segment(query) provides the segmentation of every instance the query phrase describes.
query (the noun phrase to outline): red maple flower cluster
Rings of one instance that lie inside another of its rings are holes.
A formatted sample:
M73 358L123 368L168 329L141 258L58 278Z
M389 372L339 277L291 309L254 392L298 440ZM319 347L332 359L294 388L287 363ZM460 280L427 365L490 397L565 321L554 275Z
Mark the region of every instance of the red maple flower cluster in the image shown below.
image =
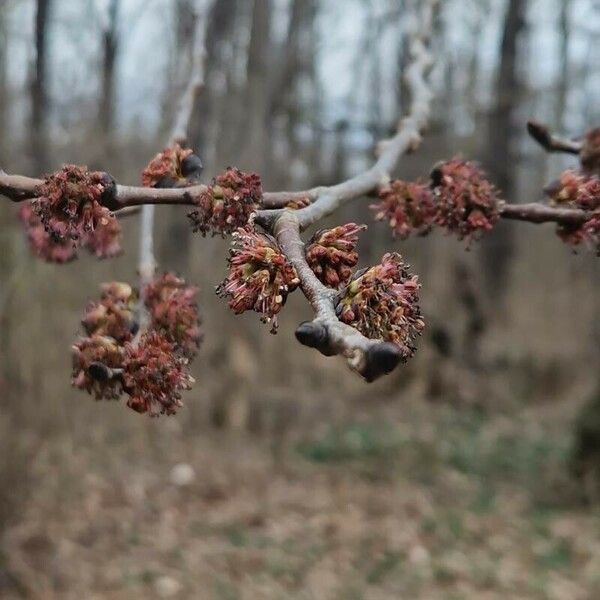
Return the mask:
M352 270L358 262L358 254L355 249L358 239L358 234L366 229L366 225L358 225L354 223L349 223L332 229L327 229L316 232L307 246L305 252L307 262L319 280L326 285L335 288L347 283L352 276Z
M121 228L117 219L102 203L104 195L112 190L114 183L107 174L99 172L89 172L87 168L74 165L66 165L60 170L48 176L36 191L39 196L21 207L19 214L25 227L32 251L38 256L50 262L66 262L76 257L76 247L83 246L99 258L113 257L121 253Z
M600 175L600 128L595 128L588 131L584 139L580 153L580 161L583 169L588 172Z
M136 291L128 284L123 282L112 282L101 285L102 294L99 301L91 301L86 308L86 312L82 321L82 325L88 336L98 335L111 337L120 345L131 340L137 331L138 325L136 312L138 299Z
M415 353L415 340L424 328L424 322L421 316L418 300L419 285L417 276L412 275L398 253L388 253L383 256L381 263L357 274L344 291L336 307L336 311L340 320L354 327L367 337L392 342L400 348L404 361Z
M193 358L196 353L202 337L199 325L199 317L196 299L198 288L187 286L185 280L172 273L166 273L146 286L144 293L145 304L150 313L153 329L164 335L166 339L177 345L186 357Z
M112 377L109 370L120 369L123 363L124 349L114 338L100 335L95 335L79 339L72 347L72 362L73 372L71 384L75 387L94 395L96 399L118 399L122 391L122 383L120 377Z
M47 232L40 218L34 211L31 202L22 202L19 208L19 217L24 226L31 250L35 256L43 259L48 262L63 263L69 262L77 257L77 253L72 240L60 239L55 238Z
M125 345L122 380L124 389L129 396L127 405L138 413L147 413L151 416L162 414L172 415L182 406L181 391L190 389L194 381L187 369L187 359L177 352L177 345L169 341L157 331L150 331L142 335L138 343L129 342Z
M475 163L455 158L439 164L433 169L429 186L420 181L410 182L395 180L379 190L379 201L371 206L375 213L376 220L387 220L392 228L394 236L405 239L412 234L424 235L430 232L433 226L439 226L463 239L469 241L492 229L499 219L499 200L497 190Z
M187 187L198 183L200 174L202 170L202 164L199 158L194 154L192 149L182 147L176 143L157 154L148 164L142 172L142 185L146 187L164 188L173 187Z
M195 197L194 201L198 208L188 214L194 231L204 234L210 232L214 235L230 234L247 224L251 215L257 208L262 198L262 188L260 176L255 173L246 173L231 167L214 179L212 185L208 186L206 190Z
M261 314L261 321L271 323L271 333L277 333L277 315L286 301L288 294L296 289L299 283L296 271L280 250L276 242L271 236L259 233L249 227L238 229L234 236L234 245L230 251L228 276L216 289L218 296L229 298L229 306L237 315L247 310L253 310Z
M566 170L560 176L558 180L545 189L553 204L589 211L590 217L580 226L571 226L562 224L557 227L557 234L565 242L572 246L577 246L583 243L593 247L600 255L600 177L595 175L573 170Z
M194 301L198 289L185 286L185 281L168 272L147 285L145 302L150 314L147 331L139 332L139 295L128 283L114 282L103 285L100 300L88 304L82 324L87 336L77 341L73 347L73 368L72 385L95 395L97 399L116 399L124 392L129 396L128 406L138 412L148 412L152 417L161 414L174 414L181 405L181 391L189 388L193 380L187 370L189 359L193 357L201 338L197 306Z
M394 237L405 239L411 234L424 235L430 232L435 216L435 205L432 190L428 185L420 181L410 182L399 180L394 180L379 190L379 202L370 206L375 212L375 219L379 221L387 220L393 232Z
M457 234L459 238L469 241L492 229L499 219L499 200L497 190L487 178L482 170L475 163L455 158L435 166L431 176L433 192L436 206L435 211L434 224L444 228L451 233Z

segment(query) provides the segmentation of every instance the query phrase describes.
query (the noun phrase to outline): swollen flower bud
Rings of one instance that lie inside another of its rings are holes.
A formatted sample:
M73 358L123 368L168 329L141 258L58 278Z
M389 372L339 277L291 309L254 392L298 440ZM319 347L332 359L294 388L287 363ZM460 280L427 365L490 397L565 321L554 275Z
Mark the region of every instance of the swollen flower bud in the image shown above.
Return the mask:
M415 340L424 328L424 324L418 303L418 290L420 286L417 277L412 275L398 253L388 253L383 256L381 263L357 274L346 288L337 304L336 311L340 320L353 326L368 338L391 342L399 346L403 360L410 358L415 352Z
M32 205L48 233L55 238L63 240L69 239L79 242L84 241L86 235L100 227L107 226L114 217L102 203L103 195L112 189L114 183L110 177L101 172L91 172L87 168L74 165L66 165L61 170L49 175L37 189L38 197L32 201Z
M395 180L379 190L379 202L370 206L375 212L375 219L379 221L386 220L388 221L395 237L405 239L413 233L424 235L430 232L435 215L435 207L432 190L427 185L419 181L415 182L408 182L400 180Z
M234 246L230 251L229 272L226 278L216 289L218 296L229 298L229 306L237 315L249 309L261 313L261 321L271 323L271 333L277 333L277 316L285 302L289 293L296 289L300 282L293 266L289 264L272 237L249 228L240 228L234 235Z
M43 259L48 262L63 263L69 262L77 257L75 246L72 240L55 238L47 232L40 218L34 211L31 202L22 202L19 211L19 217L24 226L31 250L36 256Z
M144 293L145 304L151 315L151 327L162 334L169 341L175 344L182 353L189 358L195 356L202 337L199 325L199 319L198 308L196 303L197 287L186 286L186 281L172 273L166 273L146 286Z
M355 249L358 239L358 233L366 229L366 225L358 225L353 222L327 230L321 230L315 233L305 250L306 261L320 281L329 286L336 288L348 282L352 275L352 269L358 263L358 254Z
M596 252L600 253L600 177L572 170L565 170L560 176L558 180L549 186L545 190L553 204L589 211L590 215L589 219L579 226L559 225L556 231L558 236L566 243L572 246L577 246L583 243L594 248Z
M96 302L90 302L87 307L85 315L82 321L82 325L89 336L108 336L114 339L120 345L132 339L138 329L138 325L135 314L137 295L128 284L119 282L103 283L101 299Z
M181 147L178 143L166 148L151 160L142 173L142 185L146 187L164 188L171 187L187 187L198 183L202 168L202 164L199 158L194 154L192 149Z
M600 176L600 127L592 129L586 133L580 153L580 161L584 170L590 173L594 173Z
M457 234L460 239L471 239L480 237L483 232L490 231L499 219L498 204L499 200L497 191L493 185L486 177L482 170L474 163L455 158L435 166L431 174L432 185L436 206L435 224L445 228L448 232Z
M178 354L174 345L157 332L152 331L143 335L138 344L126 343L123 365L123 388L130 397L126 405L140 413L149 413L151 417L161 414L173 415L182 404L181 397L181 391L190 389L194 381L187 369L187 359Z
M193 199L198 208L188 214L194 230L206 235L210 231L213 235L220 234L229 234L248 223L250 216L256 209L262 198L262 189L260 177L254 173L246 173L231 167L214 179L212 185Z
M99 378L93 375L93 369L95 365L101 365L110 369L117 369L121 367L123 358L123 349L113 338L100 335L81 339L74 344L72 348L73 353L72 358L73 369L71 385L94 395L96 399L117 399L121 392L121 383L120 378Z

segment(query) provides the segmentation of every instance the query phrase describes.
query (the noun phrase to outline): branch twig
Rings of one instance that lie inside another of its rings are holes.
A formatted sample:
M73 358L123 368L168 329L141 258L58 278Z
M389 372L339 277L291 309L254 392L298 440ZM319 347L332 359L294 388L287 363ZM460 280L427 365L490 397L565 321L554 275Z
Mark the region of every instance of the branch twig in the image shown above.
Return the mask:
M579 154L582 148L582 143L578 141L566 138L550 133L549 128L545 125L536 121L528 121L527 126L527 130L530 136L548 152L561 152L575 154Z

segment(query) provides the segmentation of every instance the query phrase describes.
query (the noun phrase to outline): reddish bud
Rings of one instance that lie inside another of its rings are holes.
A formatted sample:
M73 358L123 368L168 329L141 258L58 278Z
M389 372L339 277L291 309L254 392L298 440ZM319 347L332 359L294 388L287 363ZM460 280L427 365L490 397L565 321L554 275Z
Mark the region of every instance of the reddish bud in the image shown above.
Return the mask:
M48 262L63 263L69 262L77 257L75 246L72 240L55 238L47 232L40 218L34 211L31 202L23 202L19 209L19 217L23 224L25 229L31 250L38 257L43 259Z
M74 165L66 165L60 170L48 176L37 190L38 197L32 201L33 209L40 218L47 232L56 239L65 240L70 239L79 242L83 241L89 233L100 227L107 226L113 217L108 209L101 204L105 191L111 188L112 184L107 175L101 172L90 172L87 168Z
M558 225L556 233L566 243L572 246L577 246L584 243L600 254L600 177L572 170L566 170L560 176L558 180L545 189L553 204L590 211L590 218L579 226Z
M111 337L120 345L127 341L131 340L138 327L135 314L137 299L137 295L128 284L119 282L113 282L102 285L102 293L100 301L88 303L82 325L89 336L99 335Z
M111 369L121 368L123 357L123 349L113 338L100 335L81 339L72 346L72 360L73 368L71 385L94 395L96 399L117 399L121 392L121 382L119 377L102 379L92 376L94 366L100 364Z
M126 344L123 365L123 388L130 396L127 405L138 413L149 413L151 417L163 414L172 415L182 406L181 392L191 388L193 380L187 369L187 359L177 354L175 345L170 342L157 332L150 332L143 335L137 344L131 343Z
M254 173L246 173L231 167L214 179L212 185L208 186L207 190L194 198L195 204L199 207L188 214L194 230L204 235L209 232L213 234L229 234L248 223L250 216L257 208L262 198L262 189L260 177Z
M272 323L271 332L277 333L277 316L285 302L289 293L296 289L299 283L295 269L290 265L272 237L249 228L240 228L234 235L234 246L230 251L229 272L226 278L216 289L218 296L229 298L229 306L237 315L249 309L261 313L261 321Z
M480 237L483 232L490 231L497 222L499 218L498 204L499 200L497 191L493 185L486 177L483 171L474 163L456 158L435 166L432 175L432 186L436 205L435 224L445 228L448 232L457 234L459 238L469 240Z
M187 286L184 280L171 273L166 273L146 286L144 293L145 304L151 315L153 329L159 332L169 341L177 345L183 354L189 358L195 356L202 337L199 325L198 307L196 303L197 287Z
M305 252L307 262L320 281L329 286L336 288L348 282L352 275L352 269L358 263L358 254L355 249L358 239L358 233L366 229L366 225L358 225L354 223L349 223L335 228L316 232L307 246Z
M408 182L400 180L395 180L379 190L379 202L370 206L375 212L375 219L379 221L387 220L392 228L394 237L405 239L410 235L415 233L421 236L430 232L435 213L435 207L432 190L427 185L419 181L415 182Z
M580 152L580 161L583 168L588 172L600 175L600 127L589 130L584 139L581 151Z
M182 148L179 144L175 144L166 148L151 160L142 173L142 185L146 187L164 188L169 187L187 187L198 183L199 176L202 170L202 165L198 157L194 155L192 149Z
M384 255L380 264L376 265L357 275L347 287L337 305L336 311L341 321L353 326L369 339L378 339L396 344L400 349L403 361L415 353L415 340L424 328L424 324L418 303L418 278L410 273L399 254L389 253Z

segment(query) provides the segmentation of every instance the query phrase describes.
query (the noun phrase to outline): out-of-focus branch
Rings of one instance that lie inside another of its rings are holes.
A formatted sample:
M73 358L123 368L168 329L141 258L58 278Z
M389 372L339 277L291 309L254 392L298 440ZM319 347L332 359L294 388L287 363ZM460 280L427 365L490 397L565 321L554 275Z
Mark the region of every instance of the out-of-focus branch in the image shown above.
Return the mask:
M545 125L536 121L529 121L527 124L527 129L530 136L548 152L561 152L575 154L579 154L582 148L582 143L578 141L566 138L550 133L549 128Z
M553 222L561 225L570 226L577 226L583 224L589 218L591 213L578 209L563 208L550 206L540 203L515 204L503 203L500 207L500 216L505 219L518 220L534 223L538 223Z
M415 24L409 47L412 60L405 74L405 78L412 95L411 105L408 114L400 121L397 133L393 138L381 141L379 145L379 158L367 171L334 186L316 188L300 192L274 192L265 195L265 207L285 206L290 200L304 198L315 199L311 205L297 211L300 228L304 229L335 211L341 205L357 197L367 194L388 181L401 155L408 151L415 151L421 141L421 133L428 123L433 95L427 80L427 74L434 61L427 45L432 31L433 19L438 0L423 0L420 15ZM261 214L269 220L276 218L275 214Z
M197 94L204 84L204 31L205 25L204 18L198 14L196 18L192 64L186 88L182 96L174 121L168 144L186 143L190 121L194 111ZM146 285L153 279L156 268L156 262L154 254L154 225L155 203L144 203L142 210L139 253L140 299L140 331L144 331L148 316L144 308L144 297ZM191 203L189 194L185 199L185 203ZM117 198L120 193L117 188Z

